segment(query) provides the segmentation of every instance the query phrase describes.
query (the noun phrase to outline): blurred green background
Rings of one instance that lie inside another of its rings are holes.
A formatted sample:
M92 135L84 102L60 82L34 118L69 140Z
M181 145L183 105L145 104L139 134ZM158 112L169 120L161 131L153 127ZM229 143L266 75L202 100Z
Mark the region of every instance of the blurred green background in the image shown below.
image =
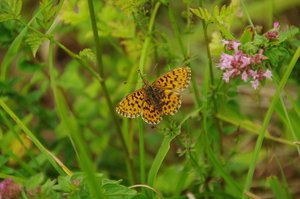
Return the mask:
M173 127L183 122L180 133L172 142L155 180L154 187L165 196L174 198L192 193L198 198L232 198L240 197L224 177L228 175L233 183L243 188L260 128L276 88L269 80L259 91L255 91L248 85L238 86L240 82L218 87L216 103L218 111L215 110L205 84L208 74L208 60L205 37L201 19L191 13L189 8L198 8L202 2L203 7L211 11L216 6L235 5L234 12L225 21L229 29L238 39L249 24L246 11L259 32L264 33L273 27L273 21L279 21L282 30L291 26L300 27L300 0L258 0L244 1L244 8L240 1L163 1L158 9L151 35L148 31L150 19L157 1L147 0L120 0L94 1L99 36L102 49L103 76L113 107L124 97L143 85L136 69L143 67L146 79L152 81L165 72L177 67L189 64L192 69L193 82L183 94L182 108L173 117L166 117L157 127L152 127L138 119L128 119L117 116L129 153L133 158L134 174L129 175L128 158L123 146L99 80L75 57L84 60L94 71L98 71L95 44L87 0L78 0L58 1L42 11L33 22L18 45L14 43L25 26L47 1L32 1L24 0L17 20L0 20L0 50L1 70L0 93L2 99L31 131L40 142L74 172L82 170L77 159L76 144L72 137L69 124L75 128L97 172L102 173L106 178L114 180L122 179L122 184L126 186L142 183L140 168L141 149L139 145L141 127L144 131L145 169L147 176L164 138L172 132ZM288 127L284 109L278 104L273 115L261 150L253 179L251 191L262 198L300 197L299 187L300 177L299 158L292 133ZM49 163L45 153L40 153L36 146L13 120L1 108L0 127L1 153L0 160L0 173L3 179L7 175L25 179L43 173L42 185L47 179L56 179L59 174ZM300 136L299 116L294 106L299 107L299 60L284 91L287 99L286 107L298 140ZM216 67L223 49L219 42L222 37L216 24L208 24L207 31L211 50L215 79L218 85L222 80L221 74ZM150 41L144 64L140 66L143 47L148 37ZM49 56L49 44L46 34L53 36L53 56ZM208 145L207 136L216 159L212 159L207 150ZM50 82L54 76L58 95L56 97ZM289 60L277 70L283 75ZM203 128L203 118L207 119L206 127L210 131L205 134ZM0 5L2 11L8 8L4 0ZM49 68L49 61L53 58L53 74ZM291 57L295 48L290 47ZM298 39L293 46L299 46ZM39 30L44 37L34 31ZM216 117L219 122L219 127L215 122ZM64 47L74 53L68 53ZM9 63L4 71L5 63ZM201 109L206 113L203 117Z

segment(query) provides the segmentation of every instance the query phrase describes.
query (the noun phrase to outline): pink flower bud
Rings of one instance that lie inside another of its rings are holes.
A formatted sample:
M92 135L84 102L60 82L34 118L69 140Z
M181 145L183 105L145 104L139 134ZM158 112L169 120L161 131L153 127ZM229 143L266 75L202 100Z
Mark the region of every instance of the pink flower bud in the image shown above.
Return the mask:
M269 79L272 79L272 73L268 68L263 74L263 76Z
M259 81L257 79L253 81L251 81L252 87L256 90L257 89L259 85Z
M279 29L280 26L278 21L275 21L273 24L273 28L275 29Z
M249 77L246 71L243 71L241 78L244 82L247 82L249 78Z

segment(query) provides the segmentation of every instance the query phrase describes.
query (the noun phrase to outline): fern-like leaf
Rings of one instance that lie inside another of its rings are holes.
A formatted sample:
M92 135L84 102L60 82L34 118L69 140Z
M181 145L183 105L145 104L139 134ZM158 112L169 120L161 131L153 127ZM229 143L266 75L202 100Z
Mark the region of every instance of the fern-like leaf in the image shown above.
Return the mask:
M37 23L45 30L48 30L52 24L58 13L62 5L63 1L59 1L59 4L57 4L56 0L42 0L41 3L41 7L45 7L41 13L41 17L40 15L37 19Z
M0 22L2 22L10 20L15 19L14 15L13 15L10 13L1 13L0 16Z
M25 41L29 46L31 50L34 57L36 56L37 51L42 43L45 39L46 38L40 37L42 36L36 33L32 32L33 33L29 33Z
M0 5L0 22L6 21L8 20L17 19L19 17L22 7L22 0L0 0L2 1Z
M197 16L202 19L208 23L212 21L212 16L206 8L199 8L195 9L191 8L190 10Z
M92 62L95 63L96 61L96 56L95 54L91 49L87 48L85 50L84 48L81 52L80 50L79 56L83 59L88 62Z
M194 14L202 19L207 23L212 23L216 24L226 39L233 39L234 37L229 30L231 24L235 16L236 11L238 6L237 4L232 2L229 6L224 5L221 8L217 6L214 7L212 12L210 13L207 9L203 8L191 9L191 10Z

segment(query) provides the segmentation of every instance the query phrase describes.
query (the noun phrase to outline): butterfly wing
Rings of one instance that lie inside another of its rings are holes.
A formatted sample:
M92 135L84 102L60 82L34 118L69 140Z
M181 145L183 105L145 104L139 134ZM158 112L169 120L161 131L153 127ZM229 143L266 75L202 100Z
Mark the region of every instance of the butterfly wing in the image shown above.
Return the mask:
M116 107L116 112L125 117L132 118L138 117L140 114L142 110L143 105L145 98L145 93L144 88L137 90L125 97Z
M161 102L162 110L163 114L168 115L173 115L178 111L181 106L181 96L179 93L169 90L164 90L161 94Z
M180 67L182 68L177 68L173 70L166 73L158 78L153 82L152 86L162 89L167 89L172 90L181 91L186 88L187 88L190 82L191 76L191 69L188 67Z
M158 124L162 119L161 115L161 111L156 108L155 107L151 102L151 100L147 99L146 99L143 104L143 109L141 114L142 118L146 123L153 124Z

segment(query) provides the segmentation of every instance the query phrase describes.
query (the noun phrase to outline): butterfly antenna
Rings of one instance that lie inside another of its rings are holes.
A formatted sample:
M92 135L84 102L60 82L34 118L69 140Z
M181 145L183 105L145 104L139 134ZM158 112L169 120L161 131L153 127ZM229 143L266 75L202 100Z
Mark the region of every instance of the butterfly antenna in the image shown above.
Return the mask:
M138 72L145 85L149 83L145 80L145 79L140 70L138 68Z
M159 72L156 70L158 68L158 64L156 63L153 68L151 72L152 75L155 71Z

